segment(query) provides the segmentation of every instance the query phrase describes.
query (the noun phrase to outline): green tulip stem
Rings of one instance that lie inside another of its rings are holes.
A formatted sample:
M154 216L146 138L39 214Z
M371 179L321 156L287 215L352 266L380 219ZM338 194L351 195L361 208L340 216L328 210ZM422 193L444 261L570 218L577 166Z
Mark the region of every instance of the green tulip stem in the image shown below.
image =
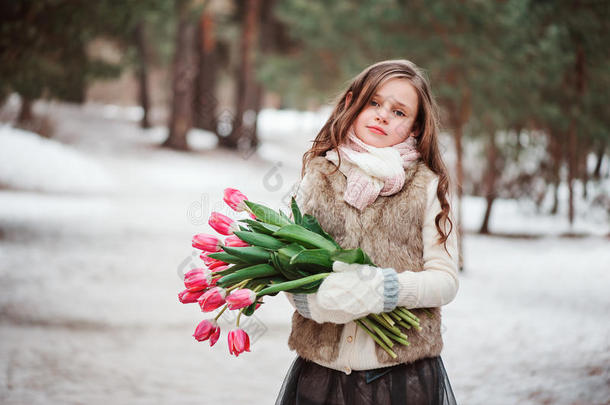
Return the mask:
M401 307L397 308L399 312L409 317L419 324L419 318L416 316L411 312L405 308L404 307Z
M327 277L332 273L320 273L298 279L280 283L275 284L271 284L269 287L265 288L257 293L257 297L274 293L281 291L288 291Z
M246 279L230 287L225 290L227 294L228 293L232 291L232 290L240 288L244 286L250 281L253 279Z
M375 332L386 344L388 347L392 348L394 344L385 334L379 327L372 322L366 318L361 318L360 320L371 330Z
M228 307L228 305L225 305L223 308L217 315L214 319L216 322L222 314Z
M236 325L237 328L239 328L240 318L245 308L241 308L239 311L237 318Z
M401 344L407 346L410 344L407 339L407 335L401 332L399 336L395 334L391 331L386 331L386 335L391 339L392 339Z
M397 322L402 320L403 319L399 316L393 311L388 314L391 316L396 322L397 320Z
M395 324L394 320L392 319L388 313L381 313L380 315L384 318L389 325L394 326Z
M399 325L407 329L411 329L411 325L410 325L402 320L401 320L397 322Z
M397 354L390 349L384 342L371 331L370 331L364 323L363 324L361 320L356 320L355 322L368 334L370 335L372 339L384 349L393 359L397 358Z
M405 314L401 312L398 312L399 316L401 316L405 322L413 326L418 330L420 330L422 329L418 323L410 317Z
M375 321L389 331L390 331L396 335L400 335L402 332L395 326L391 325L381 316L377 314L370 314L374 321Z

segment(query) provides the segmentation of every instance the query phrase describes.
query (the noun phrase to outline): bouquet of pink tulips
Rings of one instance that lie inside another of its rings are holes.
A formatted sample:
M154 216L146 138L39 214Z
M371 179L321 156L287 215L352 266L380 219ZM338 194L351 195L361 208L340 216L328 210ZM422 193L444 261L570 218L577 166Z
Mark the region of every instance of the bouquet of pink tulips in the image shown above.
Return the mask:
M250 201L239 190L227 188L224 193L224 200L234 211L247 213L252 217L235 221L225 215L215 212L210 215L209 225L219 233L227 236L223 242L214 235L198 234L193 237L192 246L203 251L200 257L208 268L195 268L185 274L184 282L186 289L178 294L181 303L198 303L203 312L211 312L223 306L214 319L202 321L197 327L193 336L199 341L209 340L211 347L218 341L221 331L216 321L226 309L239 311L235 329L228 333L229 352L237 356L245 351L250 351L249 335L239 325L241 315L250 316L262 305L264 295L275 295L282 291L305 294L315 293L325 277L331 274L333 261L374 265L362 249L342 249L333 238L322 229L316 218L308 214L302 215L294 197L291 202L292 218L284 213ZM407 336L400 328L420 330L419 319L404 307L398 307L389 313L371 314L356 321L370 336L395 359L396 355L392 349L395 343L408 345Z

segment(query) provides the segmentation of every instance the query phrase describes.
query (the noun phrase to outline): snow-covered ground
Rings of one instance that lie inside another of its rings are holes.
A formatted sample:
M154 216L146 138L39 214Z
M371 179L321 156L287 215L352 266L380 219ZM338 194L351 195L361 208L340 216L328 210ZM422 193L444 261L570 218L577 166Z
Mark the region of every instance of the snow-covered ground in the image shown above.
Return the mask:
M51 140L42 140L0 127L0 184L11 188L0 189L0 400L1 404L101 403L134 404L212 403L217 400L256 405L272 403L294 355L287 346L292 309L282 295L270 299L255 317L242 319L242 325L254 335L252 351L237 358L228 355L225 332L231 329L230 317L222 317L223 336L213 349L191 338L196 324L205 317L194 304L182 306L175 295L181 288L180 275L187 267L201 263L190 246L192 234L211 231L206 222L212 209L233 216L222 204L222 190L229 186L241 189L249 198L282 207L299 175L301 156L323 121L323 114L265 111L260 122L263 144L259 154L247 156L214 150L215 139L202 131L192 131L189 141L196 151L184 154L155 147L165 136L164 129L138 130L131 111L51 104L43 107L56 119L57 135ZM573 229L563 220L539 215L522 203L499 200L490 223L492 231L549 235L532 239L484 237L468 233L464 241L465 266L457 298L443 310L444 342L443 358L459 404L610 404L610 328L607 318L610 311L610 248L607 217L600 221L600 214L579 216ZM464 200L464 222L467 230L477 229L484 207L481 199L470 197ZM570 231L590 236L563 239L557 235Z

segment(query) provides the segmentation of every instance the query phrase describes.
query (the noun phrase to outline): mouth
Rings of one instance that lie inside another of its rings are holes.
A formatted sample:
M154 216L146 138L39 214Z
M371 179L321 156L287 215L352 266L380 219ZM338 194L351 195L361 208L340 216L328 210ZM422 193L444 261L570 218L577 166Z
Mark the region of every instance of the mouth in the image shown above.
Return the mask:
M372 132L379 135L388 135L382 129L376 126L367 126L368 129Z

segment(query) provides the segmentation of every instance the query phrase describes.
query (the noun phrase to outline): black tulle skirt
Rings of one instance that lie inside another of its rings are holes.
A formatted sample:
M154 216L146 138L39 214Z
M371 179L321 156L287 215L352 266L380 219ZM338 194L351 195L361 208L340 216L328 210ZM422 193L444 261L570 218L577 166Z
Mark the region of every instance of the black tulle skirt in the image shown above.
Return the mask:
M276 400L276 405L365 405L453 405L457 404L445 369L441 357L425 358L412 363L371 370L353 371L349 374L322 366L297 356L288 371Z

